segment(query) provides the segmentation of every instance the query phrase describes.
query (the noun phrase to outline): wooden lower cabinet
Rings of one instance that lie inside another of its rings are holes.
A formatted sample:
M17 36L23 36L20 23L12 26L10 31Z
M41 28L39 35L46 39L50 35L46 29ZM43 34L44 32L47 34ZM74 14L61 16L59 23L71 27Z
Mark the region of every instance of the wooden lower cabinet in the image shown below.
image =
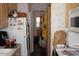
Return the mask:
M12 56L21 56L21 50L19 49L18 48Z
M14 49L16 49L14 53L13 52L12 56L21 56L21 48L19 44L17 48Z

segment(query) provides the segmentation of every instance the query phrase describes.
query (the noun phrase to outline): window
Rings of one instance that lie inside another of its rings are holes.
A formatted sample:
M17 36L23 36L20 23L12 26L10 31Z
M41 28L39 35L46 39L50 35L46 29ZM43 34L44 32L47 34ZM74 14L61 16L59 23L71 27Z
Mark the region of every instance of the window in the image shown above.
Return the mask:
M40 27L40 17L36 17L36 27Z

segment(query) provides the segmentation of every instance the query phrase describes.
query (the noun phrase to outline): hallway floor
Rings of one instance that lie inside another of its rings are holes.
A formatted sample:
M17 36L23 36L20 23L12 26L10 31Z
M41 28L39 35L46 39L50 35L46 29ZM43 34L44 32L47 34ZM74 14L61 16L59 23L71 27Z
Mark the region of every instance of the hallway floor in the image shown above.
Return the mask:
M31 53L31 56L47 56L47 52L46 54L47 51L46 48L39 47L41 46L38 44L38 40L40 39L35 39L34 46L34 52Z

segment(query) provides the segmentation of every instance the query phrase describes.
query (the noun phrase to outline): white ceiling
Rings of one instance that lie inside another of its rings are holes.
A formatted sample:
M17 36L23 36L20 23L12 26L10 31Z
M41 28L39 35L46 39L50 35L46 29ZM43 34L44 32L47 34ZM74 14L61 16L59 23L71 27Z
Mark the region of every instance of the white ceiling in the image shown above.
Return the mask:
M31 10L34 10L43 11L47 9L47 5L49 4L45 3L31 3Z

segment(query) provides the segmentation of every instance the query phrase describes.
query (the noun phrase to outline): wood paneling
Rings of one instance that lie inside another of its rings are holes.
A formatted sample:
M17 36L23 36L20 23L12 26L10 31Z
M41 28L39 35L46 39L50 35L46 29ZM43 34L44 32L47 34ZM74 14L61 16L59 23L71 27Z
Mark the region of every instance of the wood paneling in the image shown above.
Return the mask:
M1 3L0 4L0 28L4 28L8 26L8 21L7 23L8 17L8 12L7 14L8 9L7 8L7 4Z

